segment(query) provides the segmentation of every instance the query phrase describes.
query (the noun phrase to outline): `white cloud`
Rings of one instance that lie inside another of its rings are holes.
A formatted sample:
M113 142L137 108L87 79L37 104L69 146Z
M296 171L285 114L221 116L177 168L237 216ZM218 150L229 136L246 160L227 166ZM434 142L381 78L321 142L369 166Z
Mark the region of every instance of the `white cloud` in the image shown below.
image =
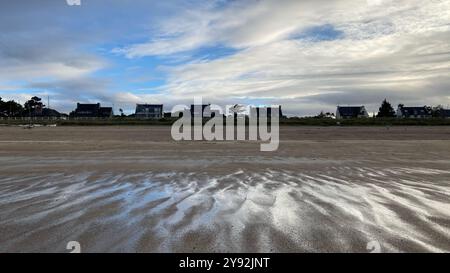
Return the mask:
M384 97L408 104L449 104L450 40L450 1L446 0L283 0L209 1L193 0L168 4L168 10L158 16L159 23L149 19L152 28L147 41L117 48L113 52L132 58L151 56L164 57L159 70L163 74L167 72L166 85L151 89L159 94L141 95L123 86L114 86L114 80L118 82L138 74L136 69L127 70L127 78L118 72L108 80L95 73L109 66L104 59L93 53L85 53L100 44L142 39L144 27L135 32L133 27L139 27L145 20L104 22L99 20L95 25L95 31L83 35L89 29L65 35L69 28L77 24L72 21L66 26L59 26L60 20L49 16L57 12L50 12L46 16L30 11L26 14L35 15L27 22L16 19L11 23L8 16L0 16L0 62L0 91L16 90L29 88L33 91L46 90L57 92L54 99L67 110L78 100L97 100L120 107L133 108L133 104L141 102L172 104L180 102L190 104L194 95L204 96L205 101L224 104L253 102L282 103L291 114L312 114L321 110L333 110L335 104L365 103L372 112ZM193 59L191 52L206 47L233 48L236 52L221 57ZM142 0L136 9L123 10L123 1L115 1L105 14L128 15L145 14L145 8L154 5ZM339 33L338 37L323 40L310 37L316 31L333 36L333 32ZM149 81L148 77L136 78L129 84ZM34 26L35 18L45 18L45 23ZM8 4L23 16L19 4ZM119 29L112 37L105 38L110 30ZM118 88L126 91L115 93ZM98 10L93 8L92 13L97 14ZM88 20L96 16L87 16Z
M247 98L288 103L300 103L305 100L313 100L316 95L351 91L355 102L366 103L373 107L386 96L414 103L421 97L423 103L436 103L445 98L446 82L438 83L449 76L450 66L450 1L396 1L386 0L374 2L345 0L339 1L260 1L233 4L224 9L210 9L190 13L185 17L172 19L164 24L165 33L174 34L163 39L129 47L125 51L128 57L169 54L218 44L240 49L236 54L213 60L194 60L184 65L172 67L165 91L174 99L192 99L192 95L200 95L213 100L228 100L234 98ZM343 34L340 39L328 41L313 41L292 38L306 29L322 25L331 25ZM317 101L317 107L331 107L336 103L346 103L331 95L334 99ZM425 88L438 88L431 93Z
M14 65L8 65L0 68L0 80L27 80L31 81L34 79L47 78L49 77L61 80L62 79L66 79L77 78L88 75L105 67L103 62L92 60L93 61L86 60L83 66L75 66L62 62L53 62L31 63L26 63Z
M425 24L417 18L435 14L437 9L432 10L426 5L422 5L423 1L411 0L402 0L398 1L384 0L375 4L361 0L338 0L334 1L316 0L306 0L302 1L294 0L266 0L264 1L255 1L233 2L225 7L218 7L211 4L187 11L161 23L154 37L147 43L142 43L114 50L132 58L137 57L157 55L167 55L190 50L205 46L220 44L235 48L245 48L264 45L268 43L280 41L309 27L327 24L332 24L346 29L346 34L355 38L367 38L372 36L385 34L394 31L390 21L392 16L413 16L403 27L411 26L409 30L420 31L419 26L410 24ZM436 18L432 18L432 23L436 22ZM413 11L420 7L419 12Z

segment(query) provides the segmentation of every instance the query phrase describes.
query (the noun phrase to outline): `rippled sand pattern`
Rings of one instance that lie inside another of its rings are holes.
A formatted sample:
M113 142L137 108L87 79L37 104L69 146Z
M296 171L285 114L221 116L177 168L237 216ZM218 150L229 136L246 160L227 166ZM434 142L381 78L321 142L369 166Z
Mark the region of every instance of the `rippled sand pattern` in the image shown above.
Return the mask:
M221 142L192 141L176 142L170 138L170 127L144 126L87 127L42 127L26 130L16 127L0 127L0 252L70 252L66 248L68 241L80 241L82 252L367 252L378 249L383 252L450 252L450 127L307 127L281 126L278 151L267 153L261 152L259 143L241 141Z
M0 177L0 252L19 251L67 252L65 248L67 241L78 240L84 252L197 252L325 252L329 251L348 252L367 252L367 242L378 241L385 252L418 251L435 252L450 251L450 171L426 168L376 168L345 166L327 167L319 171L301 171L264 169L258 172L237 171L227 175L214 176L206 173L190 172L157 173L149 172L126 174L110 172L89 172L69 175L62 173Z

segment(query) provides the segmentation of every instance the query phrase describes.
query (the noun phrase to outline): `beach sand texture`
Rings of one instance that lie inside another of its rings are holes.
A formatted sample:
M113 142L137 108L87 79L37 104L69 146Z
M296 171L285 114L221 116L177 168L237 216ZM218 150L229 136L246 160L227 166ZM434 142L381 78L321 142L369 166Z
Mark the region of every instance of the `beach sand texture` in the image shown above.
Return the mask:
M374 241L380 244L382 252L450 252L450 127L280 127L280 149L275 152L261 152L259 143L241 141L223 142L190 141L176 142L170 138L170 127L157 126L135 127L43 127L27 130L17 127L0 127L0 252L68 252L65 245L70 241L79 241L83 252L368 252L367 243Z

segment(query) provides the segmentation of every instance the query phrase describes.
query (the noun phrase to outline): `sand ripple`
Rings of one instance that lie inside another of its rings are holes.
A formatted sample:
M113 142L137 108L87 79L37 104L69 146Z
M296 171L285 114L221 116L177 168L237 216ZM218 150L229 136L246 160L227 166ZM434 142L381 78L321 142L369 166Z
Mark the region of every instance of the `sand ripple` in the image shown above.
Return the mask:
M434 252L450 251L450 171L420 168L365 168L338 166L327 167L320 171L302 172L268 169L256 173L242 170L225 176L213 176L206 173L137 173L131 174L90 172L76 175L60 173L38 176L0 177L0 252L26 252L30 251L65 252L66 243L73 240L80 241L83 252L189 252L193 251L242 252L287 252L294 251L329 252L366 252L367 242L378 241L385 252L419 251Z

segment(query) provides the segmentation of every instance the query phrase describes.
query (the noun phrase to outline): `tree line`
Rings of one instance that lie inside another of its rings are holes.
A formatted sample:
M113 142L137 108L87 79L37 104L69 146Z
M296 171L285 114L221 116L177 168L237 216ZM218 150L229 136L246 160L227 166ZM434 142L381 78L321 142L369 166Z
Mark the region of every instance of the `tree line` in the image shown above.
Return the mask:
M396 112L392 106L392 104L385 99L384 99L380 106L377 114L376 115L377 118L391 118L396 117ZM440 105L432 107L430 106L424 106L425 109L428 114L431 114L432 117L441 117L444 110L444 106ZM326 112L326 113L322 111L317 115L316 114L315 118L332 118L336 117L334 113ZM400 103L399 107L403 107L405 105L401 104Z
M0 97L0 117L18 117L41 116L59 113L54 110L48 109L43 103L41 98L34 96L29 100L25 102L23 106L13 100L5 101ZM385 99L384 99L380 107L376 117L381 118L390 118L396 116L396 112L392 106L392 104ZM441 117L443 109L445 108L441 105L433 107L429 106L425 106L425 108L429 114L430 114L434 117ZM334 118L336 114L329 112L324 113L323 111L314 117L317 118ZM121 116L124 117L125 116L122 109L120 109ZM399 106L403 106L401 103Z
M42 99L36 96L34 96L29 100L25 102L23 106L15 101L14 100L4 101L0 96L0 117L21 117L36 116L43 115L46 111L46 105L42 104Z
M383 118L388 117L394 117L396 116L396 112L393 108L391 104L385 99L382 103L380 107L378 112L377 117ZM441 117L444 110L445 108L441 105L440 105L432 107L433 106L424 106L425 111L433 117ZM399 103L398 107L401 108L405 105Z

